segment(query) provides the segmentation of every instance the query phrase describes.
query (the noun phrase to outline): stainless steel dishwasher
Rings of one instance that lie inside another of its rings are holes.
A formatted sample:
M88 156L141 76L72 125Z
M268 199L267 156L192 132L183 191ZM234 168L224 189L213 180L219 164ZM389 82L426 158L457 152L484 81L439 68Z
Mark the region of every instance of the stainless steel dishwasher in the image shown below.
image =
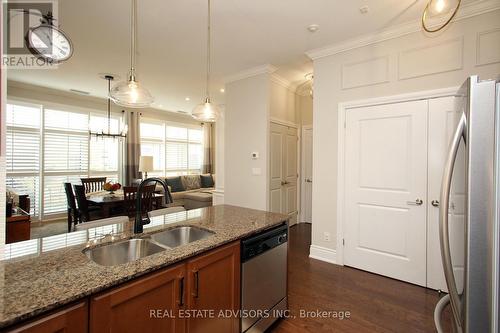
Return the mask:
M242 279L242 307L241 332L254 333L263 332L287 310L287 256L288 224L280 226L243 240L241 245Z

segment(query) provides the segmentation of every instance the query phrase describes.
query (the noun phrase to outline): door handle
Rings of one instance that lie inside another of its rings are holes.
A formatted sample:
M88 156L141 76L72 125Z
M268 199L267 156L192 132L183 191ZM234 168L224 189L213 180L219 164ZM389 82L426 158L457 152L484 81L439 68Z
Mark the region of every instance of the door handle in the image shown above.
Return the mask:
M439 207L439 201L437 200L432 200L431 203L431 205L435 207Z
M289 184L289 182L285 181L281 181L281 185L283 185L281 186Z
M420 206L423 204L423 200L417 198L415 201L407 201L407 205L411 205Z
M459 333L463 332L461 316L462 318L460 299L454 275L450 248L449 229L449 222L448 218L449 210L451 185L454 168L460 144L462 137L467 145L466 129L467 131L467 122L465 114L462 114L458 125L451 142L445 165L442 183L440 200L441 204L439 213L439 229L440 245L442 261L446 283L448 288L454 323Z
M312 180L308 178L304 180L306 181L304 182L311 183L312 183Z
M199 273L200 272L196 271L194 273L193 271L194 277L194 291L192 292L192 296L196 299L198 298L199 294Z
M181 277L179 280L179 306L183 306L184 304L184 277Z

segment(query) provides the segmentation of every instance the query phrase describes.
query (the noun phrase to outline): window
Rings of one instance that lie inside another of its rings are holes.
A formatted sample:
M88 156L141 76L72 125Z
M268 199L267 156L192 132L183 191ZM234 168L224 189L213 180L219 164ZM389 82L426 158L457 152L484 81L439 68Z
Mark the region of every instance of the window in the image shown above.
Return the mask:
M121 144L119 140L107 139L89 139L88 133L89 129L96 130L107 129L108 124L106 116L86 111L74 110L70 107L52 108L46 108L42 105L8 102L7 107L7 186L12 188L17 192L29 194L31 201L31 215L40 219L55 214L59 214L66 211L67 206L63 183L80 183L80 178L92 176L105 176L116 182L120 178L121 160ZM113 115L110 124L112 130L118 130L122 121L121 116Z
M141 139L141 155L149 155L154 157L154 171L147 174L154 176L170 176L192 174L200 174L203 161L203 130L199 127L189 127L185 125L173 124L165 122L160 122L152 120L143 120L140 125Z
M39 194L40 188L40 150L41 136L40 132L41 122L41 106L20 104L16 105L7 104L6 121L7 126L6 135L6 163L7 167L6 186L20 193L29 195L31 200L30 212L35 216L39 216L40 208Z

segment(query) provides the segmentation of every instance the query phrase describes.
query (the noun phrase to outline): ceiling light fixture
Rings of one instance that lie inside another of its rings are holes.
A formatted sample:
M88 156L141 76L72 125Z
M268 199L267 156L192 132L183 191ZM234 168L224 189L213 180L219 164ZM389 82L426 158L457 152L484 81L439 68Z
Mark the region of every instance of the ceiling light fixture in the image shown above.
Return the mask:
M100 132L89 130L89 137L102 138L111 138L115 139L117 138L121 140L127 136L128 128L127 124L119 133L111 133L111 100L108 96L107 103L107 132L101 130ZM104 75L103 79L107 80L108 92L109 93L111 89L111 83L114 79L114 77L110 75Z
M185 97L185 101L190 101L190 98L189 97Z
M318 31L319 29L319 25L317 24L312 24L307 27L307 28L309 32L314 33Z
M448 8L450 7L449 1L453 0L429 0L423 12L421 21L423 29L427 32L432 33L440 31L448 25L458 12L462 0L456 0L456 6L452 9ZM447 20L442 24L436 27L432 28L429 27L427 21L432 14L436 15L440 15L446 12L451 12L451 14Z
M225 93L225 89L223 88L221 88L220 91L221 93Z
M128 76L128 80L117 84L109 93L109 97L117 104L125 107L138 108L142 108L150 106L153 103L154 99L150 92L139 83L136 79L136 49L137 27L137 20L136 16L137 4L137 0L132 0L131 17L131 51L130 58L131 64Z
M211 57L211 0L208 0L208 8L207 31L207 64L206 71L207 69L206 78L206 96L204 102L198 105L193 109L192 113L192 117L198 121L207 122L215 122L218 117L220 112L218 108L211 102L210 97L210 85L211 63L210 65Z

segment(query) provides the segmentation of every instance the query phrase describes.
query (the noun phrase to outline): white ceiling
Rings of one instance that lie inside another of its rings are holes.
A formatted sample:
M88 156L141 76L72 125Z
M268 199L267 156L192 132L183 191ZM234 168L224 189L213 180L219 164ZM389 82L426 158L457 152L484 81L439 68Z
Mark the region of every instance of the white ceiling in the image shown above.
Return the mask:
M304 53L308 50L329 45L400 23L416 19L420 16L427 0L212 0L213 34L213 99L218 103L224 103L224 96L219 90L223 85L223 78L243 70L268 63L279 68L277 73L291 82L300 83L306 73L312 71L312 65ZM189 111L203 99L206 43L206 0L138 0L138 78L155 96L157 108L173 111L181 110ZM129 66L129 26L130 2L126 0L59 0L59 25L73 40L75 51L73 57L55 70L10 70L7 75L10 79L63 90L76 89L90 92L94 96L105 97L107 83L97 77L100 72L117 73L124 79ZM306 29L312 23L320 25L319 31L313 34ZM371 8L368 14L360 14L359 7L367 5ZM190 97L190 102L185 101L185 97Z

